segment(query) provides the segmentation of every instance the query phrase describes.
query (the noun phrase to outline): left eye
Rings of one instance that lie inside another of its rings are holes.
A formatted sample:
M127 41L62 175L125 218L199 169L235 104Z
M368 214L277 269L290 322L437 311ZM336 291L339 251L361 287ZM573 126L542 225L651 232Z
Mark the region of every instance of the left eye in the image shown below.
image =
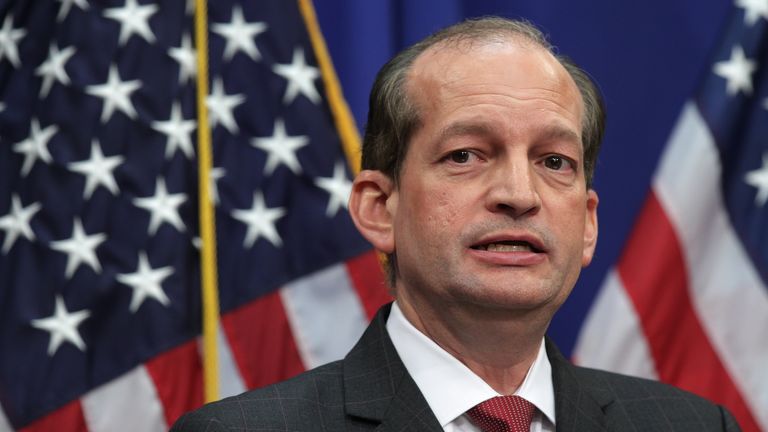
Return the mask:
M571 162L560 156L553 155L545 158L544 163L545 167L554 170L561 170L568 167Z

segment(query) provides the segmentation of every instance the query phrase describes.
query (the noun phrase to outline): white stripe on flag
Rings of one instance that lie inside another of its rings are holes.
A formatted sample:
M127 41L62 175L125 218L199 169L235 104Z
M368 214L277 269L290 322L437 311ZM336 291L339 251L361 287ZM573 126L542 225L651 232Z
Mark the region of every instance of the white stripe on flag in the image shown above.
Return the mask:
M764 331L768 328L768 291L757 273L732 227L722 201L720 184L721 166L717 148L706 124L694 104L687 103L662 159L654 186L660 202L679 237L687 266L693 306L713 346L745 398L753 414L762 427L768 429L768 352Z
M83 412L89 432L131 432L135 431L158 432L165 431L168 427L165 422L162 406L159 400L151 377L143 366L139 366L119 377L87 393L81 400Z
M2 406L0 406L0 432L9 432L13 431L9 421L7 419L2 408Z
M346 266L342 263L294 281L281 289L280 293L294 337L305 367L310 368L343 358L361 335L368 322L364 309L346 271Z
M608 274L581 330L574 349L574 359L579 365L652 379L658 379L651 354L634 308L615 270Z
M220 380L220 394L221 398L232 396L245 392L247 389L238 367L232 354L229 341L221 325L218 327L218 348ZM202 344L197 346L202 348Z

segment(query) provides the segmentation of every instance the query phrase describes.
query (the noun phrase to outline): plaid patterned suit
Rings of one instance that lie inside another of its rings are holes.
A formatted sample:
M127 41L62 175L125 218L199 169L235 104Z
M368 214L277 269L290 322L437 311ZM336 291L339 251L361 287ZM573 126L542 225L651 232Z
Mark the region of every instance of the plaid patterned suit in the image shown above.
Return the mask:
M357 344L343 360L331 363L306 372L290 380L207 405L180 418L171 431L369 431L438 431L442 430L415 383L405 369L386 331L386 322L390 308L386 306L381 309ZM734 419L725 409L684 391L656 382L573 366L560 353L551 341L547 340L547 351L552 366L555 391L557 431L740 431Z

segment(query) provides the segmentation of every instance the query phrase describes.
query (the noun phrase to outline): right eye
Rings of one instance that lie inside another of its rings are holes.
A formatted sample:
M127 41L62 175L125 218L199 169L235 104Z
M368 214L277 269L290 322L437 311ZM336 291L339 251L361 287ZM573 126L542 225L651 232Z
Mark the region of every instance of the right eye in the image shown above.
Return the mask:
M470 151L464 150L457 150L450 153L447 157L453 162L459 164L463 164L467 163L472 155Z

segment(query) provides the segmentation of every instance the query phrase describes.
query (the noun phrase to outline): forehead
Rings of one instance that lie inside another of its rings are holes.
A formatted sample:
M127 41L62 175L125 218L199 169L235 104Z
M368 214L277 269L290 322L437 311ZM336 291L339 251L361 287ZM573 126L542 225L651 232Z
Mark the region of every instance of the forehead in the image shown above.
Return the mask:
M579 124L583 115L583 104L580 93L575 83L563 66L548 50L519 36L509 36L482 40L461 40L440 42L426 50L415 60L407 76L406 87L411 99L419 109L422 115L439 110L452 102L467 103L466 95L488 95L520 100L541 98L549 100L575 116Z

